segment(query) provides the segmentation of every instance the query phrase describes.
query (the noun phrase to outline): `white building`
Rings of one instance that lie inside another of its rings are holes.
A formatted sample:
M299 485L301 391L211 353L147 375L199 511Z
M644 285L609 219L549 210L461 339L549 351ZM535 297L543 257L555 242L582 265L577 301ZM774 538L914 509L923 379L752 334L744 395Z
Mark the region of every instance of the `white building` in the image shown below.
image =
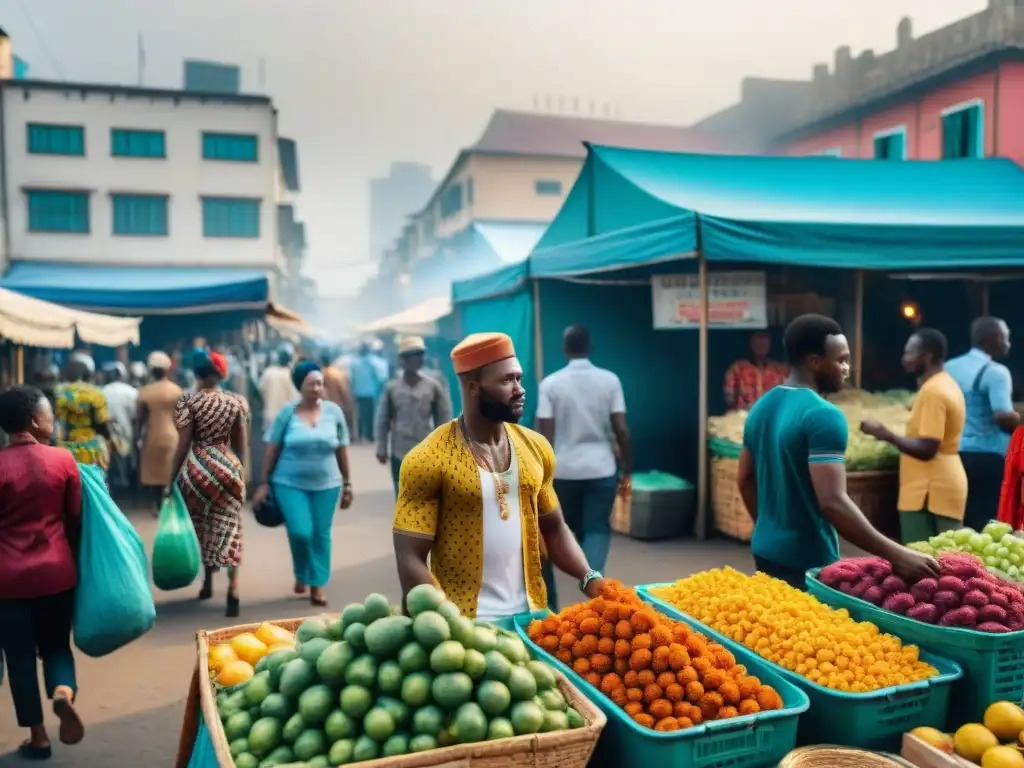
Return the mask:
M278 207L286 186L279 163L276 111L269 97L227 94L207 95L176 90L25 80L0 80L0 216L4 285L17 288L18 279L52 268L51 274L64 270L74 281L86 266L98 281L105 274L116 282L119 267L136 274L144 267L158 290L166 273L185 288L217 273L224 282L233 272L266 275L272 290L284 272L285 260L278 236Z

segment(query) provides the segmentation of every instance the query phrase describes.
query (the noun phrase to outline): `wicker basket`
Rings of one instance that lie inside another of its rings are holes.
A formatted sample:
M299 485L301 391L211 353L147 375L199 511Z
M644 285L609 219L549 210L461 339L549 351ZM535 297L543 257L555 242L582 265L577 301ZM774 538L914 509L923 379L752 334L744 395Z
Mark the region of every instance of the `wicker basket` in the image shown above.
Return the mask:
M898 541L900 537L899 519L897 509L899 490L898 472L894 470L885 471L864 471L847 473L847 490L850 497L876 529L888 537Z
M745 542L750 542L753 531L753 522L740 495L738 487L738 460L731 458L714 458L711 463L711 501L715 528L729 537Z
M826 745L818 745L799 748L790 753L779 763L778 768L849 768L907 768L908 763L897 756L845 747Z
M556 668L552 667L560 689L567 701L583 718L586 725L575 730L516 737L497 741L455 746L399 757L393 757L358 763L369 768L586 768L606 722L605 715L562 675ZM186 710L176 766L186 768L195 742L197 719L196 699L201 708L220 767L233 768L234 764L218 713L208 665L209 648L244 632L255 632L261 624L248 624L197 633L197 663L192 683L196 696L191 691L188 700L192 714ZM291 619L271 622L293 632L304 619Z

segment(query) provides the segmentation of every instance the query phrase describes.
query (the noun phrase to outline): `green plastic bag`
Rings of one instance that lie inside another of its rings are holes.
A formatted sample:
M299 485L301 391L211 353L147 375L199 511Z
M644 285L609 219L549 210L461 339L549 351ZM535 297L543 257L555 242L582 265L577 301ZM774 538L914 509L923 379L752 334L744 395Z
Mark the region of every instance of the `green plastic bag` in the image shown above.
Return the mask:
M193 583L199 574L201 559L200 545L191 519L180 491L175 484L171 493L162 504L156 536L153 544L152 559L152 572L154 584L161 590L170 591L186 587Z
M632 478L632 490L637 491L645 491L649 492L660 491L676 491L692 489L693 485L686 480L668 473L657 471L651 471L634 474Z

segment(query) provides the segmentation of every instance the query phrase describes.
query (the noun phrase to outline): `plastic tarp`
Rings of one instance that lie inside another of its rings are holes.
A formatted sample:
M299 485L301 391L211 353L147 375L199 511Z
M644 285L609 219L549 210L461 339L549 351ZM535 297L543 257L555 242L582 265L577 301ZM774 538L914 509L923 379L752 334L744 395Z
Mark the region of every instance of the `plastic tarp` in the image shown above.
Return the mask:
M576 184L526 264L529 277L557 277L624 268L692 254L699 246L706 260L824 266L853 269L928 269L1018 267L1024 265L1024 172L1007 159L884 162L823 157L772 157L681 154L592 146Z
M28 296L0 287L0 336L17 344L48 348L70 349L74 347L76 334L86 343L115 347L127 344L139 345L139 319L105 315L72 309Z
M393 314L360 326L356 329L363 333L371 333L388 331L403 334L414 334L426 336L431 336L436 334L438 330L437 320L450 314L452 307L451 302L445 295L429 299L414 306Z
M186 314L244 309L265 309L269 300L269 280L263 271L246 269L167 267L120 267L57 263L15 262L0 282L0 286L40 299L72 307L116 313L147 315L168 314Z

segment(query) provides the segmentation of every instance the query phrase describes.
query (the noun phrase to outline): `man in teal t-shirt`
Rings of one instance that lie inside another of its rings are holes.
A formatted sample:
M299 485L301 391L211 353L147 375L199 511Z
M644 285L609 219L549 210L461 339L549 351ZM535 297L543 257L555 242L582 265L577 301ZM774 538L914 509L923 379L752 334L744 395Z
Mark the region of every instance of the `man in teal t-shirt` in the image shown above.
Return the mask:
M839 535L862 550L891 561L896 571L913 580L940 574L936 560L905 548L876 531L847 494L844 458L849 430L844 414L821 396L840 391L850 372L850 349L840 326L831 318L810 314L795 318L785 330L784 345L792 373L786 382L765 394L752 408L745 426L738 481L739 490L755 523L751 547L757 569L803 590L805 570L830 564L839 559Z

